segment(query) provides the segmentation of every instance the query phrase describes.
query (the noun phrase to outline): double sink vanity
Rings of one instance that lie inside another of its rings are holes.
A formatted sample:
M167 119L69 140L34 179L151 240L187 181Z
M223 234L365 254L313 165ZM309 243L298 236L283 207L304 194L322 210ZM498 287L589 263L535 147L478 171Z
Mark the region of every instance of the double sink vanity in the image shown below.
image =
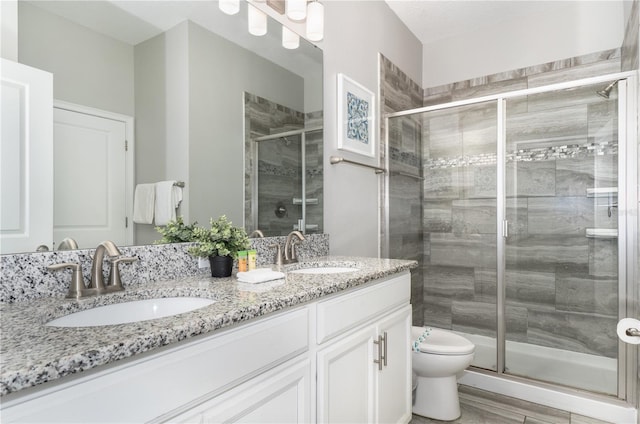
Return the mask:
M411 413L409 330L411 321L409 269L416 266L414 261L322 256L279 268L286 278L259 284L240 283L235 277L218 279L201 274L131 285L123 275L124 291L75 300L57 296L0 305L2 331L0 363L1 418L5 422L409 422Z

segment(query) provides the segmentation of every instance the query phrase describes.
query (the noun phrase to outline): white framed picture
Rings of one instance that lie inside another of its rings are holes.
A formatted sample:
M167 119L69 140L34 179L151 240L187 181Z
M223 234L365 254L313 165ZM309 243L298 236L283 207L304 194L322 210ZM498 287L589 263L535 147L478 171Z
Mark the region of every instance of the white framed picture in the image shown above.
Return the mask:
M338 97L338 149L344 150L375 158L375 141L376 127L374 94L361 85L347 77L339 72L337 81Z

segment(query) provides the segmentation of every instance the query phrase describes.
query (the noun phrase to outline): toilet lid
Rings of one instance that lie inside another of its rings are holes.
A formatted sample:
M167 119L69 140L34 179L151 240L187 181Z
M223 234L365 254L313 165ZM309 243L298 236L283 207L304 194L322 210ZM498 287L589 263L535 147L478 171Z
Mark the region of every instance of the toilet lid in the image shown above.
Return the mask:
M475 349L475 345L465 338L452 332L436 329L432 329L429 334L422 343L419 344L418 349L420 352L427 353L445 355L460 355L473 353Z

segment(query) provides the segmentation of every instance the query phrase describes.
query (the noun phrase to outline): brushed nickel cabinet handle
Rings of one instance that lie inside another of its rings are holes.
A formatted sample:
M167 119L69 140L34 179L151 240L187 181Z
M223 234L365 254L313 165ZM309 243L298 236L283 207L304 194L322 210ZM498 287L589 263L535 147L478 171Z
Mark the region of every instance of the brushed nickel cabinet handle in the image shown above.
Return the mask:
M386 330L382 339L384 346L383 353L384 351L383 360L384 366L387 366L387 356L388 336Z
M374 340L373 343L377 345L378 351L378 359L374 359L374 363L378 364L378 370L382 371L383 363L383 351L382 353L383 345L383 340L382 336L379 335L377 340Z

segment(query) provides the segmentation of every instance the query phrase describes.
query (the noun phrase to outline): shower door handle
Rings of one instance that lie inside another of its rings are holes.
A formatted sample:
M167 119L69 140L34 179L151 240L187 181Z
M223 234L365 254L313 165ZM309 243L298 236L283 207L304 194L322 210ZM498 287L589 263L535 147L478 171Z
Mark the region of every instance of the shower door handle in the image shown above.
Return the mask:
M502 223L502 235L505 239L508 238L508 222L507 220L503 220Z

